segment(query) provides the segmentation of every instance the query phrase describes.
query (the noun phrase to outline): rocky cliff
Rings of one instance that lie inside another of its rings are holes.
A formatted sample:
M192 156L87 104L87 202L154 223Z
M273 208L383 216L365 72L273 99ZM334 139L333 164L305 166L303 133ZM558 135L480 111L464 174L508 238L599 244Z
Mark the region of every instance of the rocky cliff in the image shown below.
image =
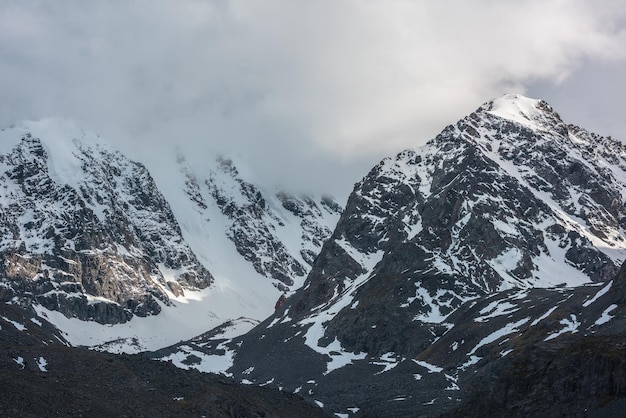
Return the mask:
M96 135L84 132L69 122L51 119L26 124L2 132L3 149L7 150L0 155L0 205L2 242L0 248L0 274L5 291L5 301L15 297L25 303L38 303L45 307L84 320L92 320L102 323L118 323L127 321L132 315L145 316L159 313L162 305L169 305L168 292L205 288L211 284L212 277L183 240L180 228L168 204L159 191L145 167L124 157ZM174 275L167 280L163 271L175 271Z

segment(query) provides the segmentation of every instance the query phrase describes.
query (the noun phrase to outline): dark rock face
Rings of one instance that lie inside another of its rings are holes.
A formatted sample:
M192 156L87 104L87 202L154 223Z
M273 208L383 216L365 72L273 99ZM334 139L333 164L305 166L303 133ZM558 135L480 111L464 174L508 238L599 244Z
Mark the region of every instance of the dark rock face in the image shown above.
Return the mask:
M459 389L463 378L492 360L500 366L509 362L508 351L548 338L549 347L561 340L557 330L571 328L575 333L624 332L619 320L601 321L615 313L606 302L586 308L588 319L577 311L613 278L626 254L623 186L626 182L626 148L621 144L568 125L544 102L509 96L487 104L443 132L425 146L384 160L357 184L330 239L323 246L302 289L291 296L270 317L249 334L232 342L238 346L233 375L259 383L269 382L323 401L330 411L344 413L350 402L370 408L362 416L379 416L392 407L398 416L413 416L419 408L428 417L454 408L466 399L467 388ZM279 358L301 374L277 369L272 358ZM586 286L571 290L554 286L577 286L592 281L603 283L600 287ZM356 381L371 382L368 390ZM439 366L433 371L420 362ZM253 373L241 374L254 365Z
M470 395L465 405L444 415L447 416L482 416L496 414L500 415L524 417L529 416L619 416L618 409L610 413L612 404L626 397L626 378L623 371L626 366L626 351L622 336L601 337L593 336L572 336L564 339L557 344L538 344L527 346L512 356L505 365L496 364L478 371L476 375L468 379L469 391Z
M158 314L161 309L157 301L170 304L164 289L166 282L160 267L181 272L175 278L180 286L194 289L207 287L212 281L211 275L198 261L182 238L180 229L169 207L144 166L129 160L99 140L94 141L88 134L58 144L35 137L23 128L22 137L10 153L0 156L0 219L0 232L2 239L0 246L0 276L26 304L36 301L46 307L83 320L94 320L103 324L124 322L134 315L144 316ZM73 164L73 172L64 171L64 161L54 160L46 147L69 145L68 155L63 157Z
M275 279L289 286L294 284L292 276L304 276L306 272L303 266L290 254L283 244L272 232L268 224L262 219L267 215L266 208L266 202L259 190L253 185L237 178L238 172L230 160L222 159L217 170L234 178L245 203L239 205L237 200L231 197L232 190L223 190L216 182L209 179L209 185L213 197L223 213L233 220L228 230L227 234L245 260L252 263L256 271Z

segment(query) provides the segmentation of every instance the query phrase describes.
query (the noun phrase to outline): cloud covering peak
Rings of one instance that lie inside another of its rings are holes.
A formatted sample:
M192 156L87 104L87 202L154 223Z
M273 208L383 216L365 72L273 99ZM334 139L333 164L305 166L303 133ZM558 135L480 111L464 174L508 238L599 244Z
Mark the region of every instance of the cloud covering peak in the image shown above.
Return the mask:
M324 163L341 167L378 158L402 148L424 142L443 128L490 98L509 92L524 92L535 81L557 84L567 79L581 64L591 61L613 62L626 59L625 1L545 0L505 1L331 0L302 1L284 0L139 0L95 2L8 1L0 3L0 122L55 116L71 118L106 135L109 141L140 154L148 147L163 150L173 145L253 156L260 172L281 179L306 182ZM303 170L302 178L288 174Z

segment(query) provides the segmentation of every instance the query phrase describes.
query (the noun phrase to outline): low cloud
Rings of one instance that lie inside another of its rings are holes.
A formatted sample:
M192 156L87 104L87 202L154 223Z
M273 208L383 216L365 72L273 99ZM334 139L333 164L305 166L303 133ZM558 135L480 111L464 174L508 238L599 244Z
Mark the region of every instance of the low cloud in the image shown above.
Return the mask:
M59 116L70 118L105 135L113 143L139 157L146 151L155 156L176 145L188 149L204 149L239 154L271 181L331 188L358 180L367 165L402 148L420 144L486 100L509 91L524 92L531 85L563 83L582 63L625 60L626 32L623 23L626 1L545 0L509 1L324 0L308 1L278 0L138 0L98 2L12 1L0 3L0 122L6 124L19 119Z

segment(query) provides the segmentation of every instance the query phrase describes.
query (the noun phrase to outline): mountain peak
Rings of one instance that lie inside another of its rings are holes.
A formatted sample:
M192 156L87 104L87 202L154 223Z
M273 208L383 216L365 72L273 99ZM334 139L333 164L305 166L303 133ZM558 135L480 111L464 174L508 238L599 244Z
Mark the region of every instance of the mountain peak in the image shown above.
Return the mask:
M475 385L473 365L496 361L515 351L520 354L529 334L536 333L539 344L549 343L563 333L582 335L586 314L592 330L610 320L618 304L608 300L612 284L601 283L602 289L589 282L610 282L626 256L626 225L623 219L626 196L626 150L622 144L565 123L547 103L519 95L506 95L485 104L420 147L404 151L379 163L356 185L334 231L315 260L303 287L286 299L273 315L231 346L237 351L231 370L235 378L259 384L269 383L322 400L330 412L356 404L367 415L414 416L417 409L426 416L440 416L447 398L453 408L459 402L449 390L461 390L463 375ZM435 386L435 375L441 376L440 389L425 393ZM584 314L584 308L598 302L593 313ZM343 398L339 393L358 393L361 397ZM483 373L500 373L490 365ZM434 404L438 411L423 409ZM398 412L400 403L406 412Z
M514 121L519 121L520 117L524 120L530 119L541 111L538 108L540 100L535 99L523 96L519 94L506 94L501 97L491 101L491 108L490 113Z
M506 94L489 102L481 108L489 114L509 121L514 122L535 130L553 129L555 125L562 124L560 117L545 101L531 98L518 94Z
M0 130L0 154L7 154L23 140L30 138L41 144L49 158L49 173L55 181L61 184L77 185L82 180L81 176L83 161L85 153L96 156L105 153L116 156L117 151L106 141L95 133L83 129L72 120L55 117L48 117L36 121L28 120L22 121L10 127Z
M73 120L56 117L48 117L37 120L24 120L17 123L8 128L1 129L3 132L20 131L25 134L29 133L34 137L40 138L46 144L52 146L59 146L79 140L83 145L91 145L108 146L106 142L98 135L84 130ZM15 144L6 144L10 146ZM17 140L12 141L17 143Z

